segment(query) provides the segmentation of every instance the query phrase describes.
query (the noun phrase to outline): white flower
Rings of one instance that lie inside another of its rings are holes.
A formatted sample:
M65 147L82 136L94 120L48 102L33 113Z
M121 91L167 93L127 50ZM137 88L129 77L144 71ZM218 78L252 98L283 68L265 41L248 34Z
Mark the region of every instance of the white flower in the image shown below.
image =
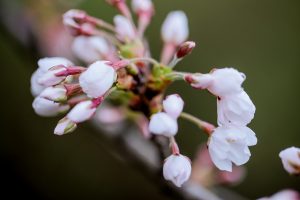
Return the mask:
M47 87L47 88L43 90L40 94L40 97L42 97L46 99L58 102L61 101L65 101L67 98L67 94L66 94L67 92L65 88L63 87Z
M77 57L81 60L87 63L91 63L98 60L102 59L110 53L110 47L108 43L104 38L97 36L79 36L74 39L72 47L72 50Z
M241 92L243 89L241 86L245 79L246 78L244 74L239 72L235 69L231 68L223 68L221 69L214 69L211 73L207 74L205 74L193 75L189 78L193 80L186 80L191 82L193 87L201 89L207 89L213 94L216 96L223 97L223 96Z
M132 0L132 8L135 13L148 12L152 12L153 9L153 5L152 0Z
M77 126L77 124L73 122L69 119L67 118L63 118L63 119L59 121L56 127L55 126L54 134L59 135L61 135L69 133L75 130Z
M121 15L118 15L114 17L114 22L116 31L118 36L120 40L126 41L130 41L135 39L136 35L135 29L132 24L129 20L129 19Z
M71 120L72 122L77 123L83 122L88 120L93 116L96 111L96 107L93 106L93 102L91 101L84 101L79 103L67 114L67 118Z
M183 109L184 103L184 102L181 97L177 94L173 94L166 97L166 98L163 102L163 107L165 112L169 115L175 119L177 119L181 113Z
M54 116L58 114L62 113L68 110L69 108L69 106L67 105L63 105L39 96L35 98L32 105L35 111L38 115L47 117Z
M164 164L163 167L163 175L165 179L173 182L177 187L181 187L183 183L187 181L189 178L191 174L191 165L190 160L186 157L182 155L171 155L166 159Z
M231 124L238 125L245 125L249 124L254 117L255 111L256 109L254 105L248 95L245 91L243 91L236 94L233 94L221 97L217 102L218 122L219 125Z
M189 32L188 24L188 20L184 12L182 11L174 11L169 13L162 26L161 32L162 38L165 43L172 43L176 45L180 45L182 43L188 38Z
M65 80L66 77L64 76L57 76L56 74L60 72L62 72L66 70L66 68L62 66L56 66L49 69L49 70L39 77L38 82L40 84L44 86L53 86L58 84Z
M232 161L236 165L241 165L246 163L249 159L251 155L250 151L248 146L252 146L257 143L257 139L254 132L246 126L222 126L215 129L210 138L208 143L208 147L211 158L214 164L221 170L232 171Z
M160 112L153 115L152 116L150 120L149 127L149 131L157 135L163 135L167 137L169 137L173 136L177 133L178 129L178 126L177 121L167 114L163 112Z
M46 87L38 83L38 80L43 74L42 70L38 68L32 75L31 78L31 92L33 96L38 96Z
M45 73L46 72L51 68L55 66L62 65L66 67L73 65L73 63L67 59L62 57L48 57L40 59L39 58L38 63L39 69L41 69L41 71Z
M290 189L286 189L281 191L280 191L276 193L270 197L266 197L257 199L258 200L300 200L300 194L296 191Z
M300 175L300 148L292 147L283 150L279 153L279 157L281 158L283 165L286 171L290 174L296 175Z
M106 63L108 61L97 61L88 67L88 69L80 75L79 79L79 83L82 88L83 91L89 96L95 98L99 97L105 94L112 86L116 79L117 74L114 68Z

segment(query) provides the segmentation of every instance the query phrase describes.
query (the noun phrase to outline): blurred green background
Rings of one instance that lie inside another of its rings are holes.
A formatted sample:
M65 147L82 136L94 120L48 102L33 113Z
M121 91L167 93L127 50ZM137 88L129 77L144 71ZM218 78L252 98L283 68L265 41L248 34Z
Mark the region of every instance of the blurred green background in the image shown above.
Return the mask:
M281 189L288 188L300 189L300 178L289 176L283 169L278 154L280 150L290 146L300 146L299 116L300 78L300 0L294 0L177 0L154 0L156 7L156 15L147 32L153 55L157 59L161 50L160 27L165 16L172 10L184 10L189 17L190 39L197 43L197 49L178 66L177 70L207 72L213 67L221 67L232 66L245 73L247 77L244 87L254 102L257 108L256 116L250 126L257 134L258 144L251 148L252 156L247 164L248 174L243 183L230 189L251 199L272 194ZM36 61L41 56L45 56L33 47L21 45L7 29L3 20L12 26L18 27L24 25L21 21L5 20L14 15L8 8L2 6L1 13L2 22L0 28L1 88L2 92L1 100L2 109L0 142L1 176L0 180L4 183L1 193L12 196L35 197L46 199L79 198L118 199L130 198L135 199L165 199L164 195L141 174L118 160L108 152L104 145L96 142L89 132L93 131L86 122L75 133L61 137L54 136L52 132L58 118L42 118L34 114L31 105L33 98L30 93L30 75L36 68ZM194 90L183 83L176 83L168 91L180 93L186 102L184 110L209 121L216 123L216 103L214 97L205 92ZM111 21L117 11L105 4L104 0L95 0L77 1L76 5L67 1L49 1L61 13L73 7L85 9L91 14ZM177 137L183 153L192 158L199 144L205 141L206 137L195 127L184 121L180 121L180 132ZM26 8L28 13L47 12L49 10L35 10L39 1L2 1L10 8Z

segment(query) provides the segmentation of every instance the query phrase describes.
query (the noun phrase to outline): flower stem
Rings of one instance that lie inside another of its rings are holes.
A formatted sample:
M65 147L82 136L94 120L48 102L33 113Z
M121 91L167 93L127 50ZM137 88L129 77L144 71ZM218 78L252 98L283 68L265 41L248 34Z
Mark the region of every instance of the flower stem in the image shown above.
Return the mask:
M160 63L154 59L152 58L144 57L140 57L142 58L135 58L128 60L131 62L140 62L138 61L143 62L149 62L155 65L160 65Z
M198 118L188 113L182 112L180 116L180 117L189 121L195 124L201 129L204 130L209 136L212 133L215 128L215 126L205 121L201 120Z

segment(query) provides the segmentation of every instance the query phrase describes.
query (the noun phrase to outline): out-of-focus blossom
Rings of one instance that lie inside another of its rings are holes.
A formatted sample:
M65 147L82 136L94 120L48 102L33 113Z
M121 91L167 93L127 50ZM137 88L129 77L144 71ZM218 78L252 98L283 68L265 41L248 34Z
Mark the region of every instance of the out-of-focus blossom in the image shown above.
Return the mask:
M114 21L115 27L117 34L118 38L123 41L130 41L134 40L136 36L136 32L135 29L129 19L121 15L118 15L114 17Z
M185 183L189 178L191 174L191 163L189 159L185 156L181 155L171 155L166 159L164 164L163 167L163 175L165 179L174 183L177 187L181 187L183 183Z
M287 189L280 191L269 197L265 197L257 199L258 200L300 200L300 194L296 191L290 189Z
M292 147L290 147L286 149L281 151L279 154L280 159L281 157L282 163L283 165L285 170L290 174L295 175L300 175L300 148Z
M169 13L162 26L161 32L162 38L165 43L171 43L176 45L180 45L182 43L188 38L189 32L188 24L188 20L184 12L182 11L174 11Z
M96 62L90 65L87 70L80 75L79 79L79 83L82 88L83 92L84 92L89 96L95 98L99 97L105 94L112 86L116 79L117 75L115 69L111 66L107 64L107 61L96 61Z
M211 158L215 165L221 170L232 171L232 163L238 166L246 163L249 159L251 155L250 151L248 146L256 145L257 141L255 134L252 130L247 127L243 126L223 126L216 128L210 137L208 144L208 147Z
M96 61L99 60L108 58L111 53L111 47L105 39L101 37L97 36L79 36L74 39L72 47L72 50L77 57L81 60L87 63L91 63Z

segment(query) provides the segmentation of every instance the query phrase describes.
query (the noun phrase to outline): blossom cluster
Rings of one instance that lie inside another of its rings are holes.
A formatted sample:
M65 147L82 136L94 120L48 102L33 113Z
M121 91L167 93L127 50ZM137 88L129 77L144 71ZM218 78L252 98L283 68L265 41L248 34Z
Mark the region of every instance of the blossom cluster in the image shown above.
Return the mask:
M194 41L187 41L189 34L188 20L186 14L182 11L174 11L168 14L162 25L161 34L163 45L159 61L151 57L149 44L145 36L145 32L155 12L152 0L132 0L132 8L131 12L125 0L106 0L109 4L117 9L120 14L115 16L112 24L92 16L81 10L69 10L63 16L63 23L74 38L71 48L73 53L84 65L77 65L65 58L59 57L43 58L38 61L38 68L33 74L31 80L31 91L34 96L33 107L37 114L46 117L65 114L54 129L55 135L62 135L74 131L79 124L92 118L101 104L105 101L127 111L119 113L124 115L132 113L143 117L135 118L146 139L150 137L165 137L169 139L171 155L165 159L163 166L163 175L165 179L171 181L179 187L189 179L192 171L191 160L187 157L181 154L175 137L178 132L178 118L186 119L194 123L208 135L208 150L213 163L221 170L232 171L233 163L238 166L246 163L251 156L249 148L258 142L255 133L247 126L253 118L255 113L255 107L249 96L241 86L247 76L231 67L214 69L208 74L175 71L174 67L183 59L192 52L196 45ZM166 90L171 83L180 80L184 81L193 88L207 90L217 98L217 117L218 127L189 114L184 112L184 101L179 94L172 94L164 97ZM131 13L136 14L137 18L136 23ZM104 119L111 122L109 114Z

